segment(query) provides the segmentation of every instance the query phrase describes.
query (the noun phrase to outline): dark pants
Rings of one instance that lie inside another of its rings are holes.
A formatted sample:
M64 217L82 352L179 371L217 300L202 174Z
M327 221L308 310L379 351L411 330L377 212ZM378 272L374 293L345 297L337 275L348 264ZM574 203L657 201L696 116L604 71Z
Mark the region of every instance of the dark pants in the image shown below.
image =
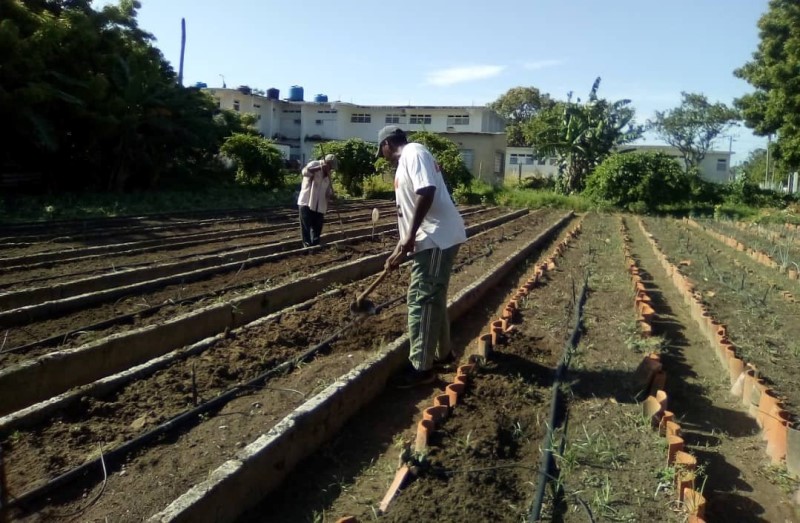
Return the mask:
M312 210L307 206L300 206L299 211L300 223L303 245L306 247L318 245L319 243L324 221L324 214Z

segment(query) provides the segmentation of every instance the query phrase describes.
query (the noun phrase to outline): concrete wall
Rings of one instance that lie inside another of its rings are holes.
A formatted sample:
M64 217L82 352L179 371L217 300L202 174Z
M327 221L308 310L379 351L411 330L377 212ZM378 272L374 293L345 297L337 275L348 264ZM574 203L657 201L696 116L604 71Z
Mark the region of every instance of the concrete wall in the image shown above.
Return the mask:
M447 132L441 134L457 144L468 168L475 178L494 185L502 182L503 170L507 138L505 132L491 133L459 133Z

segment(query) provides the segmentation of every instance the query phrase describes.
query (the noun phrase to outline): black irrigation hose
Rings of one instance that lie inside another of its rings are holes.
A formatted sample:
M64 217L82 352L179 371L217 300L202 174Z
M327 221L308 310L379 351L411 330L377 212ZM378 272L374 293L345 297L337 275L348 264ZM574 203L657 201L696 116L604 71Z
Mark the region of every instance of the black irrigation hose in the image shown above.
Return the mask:
M561 425L562 418L566 424L566 406L562 402L560 386L566 375L573 350L577 345L581 335L583 315L583 307L585 303L588 289L588 275L586 275L579 297L575 305L573 314L574 318L573 330L565 345L563 354L555 373L553 382L550 414L542 457L538 474L538 481L536 493L528 518L529 523L535 523L540 521L542 507L546 487L552 477L557 476L553 454L553 446L554 432L557 426ZM562 446L566 440L562 438Z
M364 319L360 317L356 317L329 337L317 345L246 382L237 385L216 397L174 417L149 431L131 440L103 455L85 463L19 496L14 496L7 506L11 507L24 505L44 496L72 481L79 479L93 470L102 470L105 466L110 470L113 464L121 462L125 456L145 446L153 440L176 429L196 423L202 415L220 408L243 392L249 390L263 387L267 380L277 375L286 373L294 369L297 365L310 359L318 353L328 348L348 329ZM406 298L401 296L376 306L376 313Z

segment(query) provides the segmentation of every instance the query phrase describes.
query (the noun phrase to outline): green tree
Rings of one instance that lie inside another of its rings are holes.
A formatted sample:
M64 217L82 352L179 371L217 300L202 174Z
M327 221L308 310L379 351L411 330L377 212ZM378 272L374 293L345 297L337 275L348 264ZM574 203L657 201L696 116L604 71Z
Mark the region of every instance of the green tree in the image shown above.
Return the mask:
M524 131L525 124L533 118L541 111L552 107L555 103L547 93L542 93L536 87L526 87L518 86L510 89L496 100L487 106L506 120L507 146L530 146L526 139Z
M787 181L789 174L789 169L785 162L781 159L776 157L775 151L776 149L775 144L772 144L769 161L769 173L767 173L767 153L766 149L758 149L751 151L747 159L740 165L734 168L734 172L737 180L746 180L748 184L758 185L762 183L767 179L782 183Z
M524 130L527 140L541 156L554 156L558 158L560 175L557 183L557 190L566 194L583 191L586 178L592 170L610 154L617 146L632 142L641 136L643 128L634 122L635 111L630 105L630 100L625 99L612 102L596 96L601 80L598 76L591 89L587 101L582 103L580 98L573 102L571 92L566 102L558 102L550 108L543 110L526 125Z
M758 22L760 41L751 61L734 71L735 75L751 84L756 90L735 100L735 106L741 110L745 125L753 129L755 133L762 136L777 134L777 146L775 152L791 166L800 165L800 85L797 81L797 72L800 56L800 4L795 0L771 0L767 11Z
M471 186L472 176L464 163L463 159L457 145L451 140L445 137L435 133L426 131L418 131L409 135L409 141L419 143L425 146L431 153L434 157L442 173L446 185L451 194L459 187L468 188Z
M346 191L353 196L359 197L363 195L363 182L366 176L373 174L374 170L375 152L375 147L360 139L355 138L344 141L337 141L315 144L313 155L318 158L322 158L327 154L335 154L339 163L335 173L339 178Z
M655 131L658 136L679 150L684 160L686 172L690 172L700 164L716 138L735 124L739 116L738 112L722 103L710 103L705 95L701 94L681 92L682 102L678 107L665 111L656 111L654 120L648 121L649 128Z
M271 141L257 135L236 133L226 139L220 150L222 154L233 161L236 167L236 181L242 185L263 186L267 188L276 188L281 186L283 182L283 169L284 161L280 150L273 146Z
M89 0L62 0L34 1L0 0L0 119L14 131L0 151L0 171L37 171L45 174L45 186L50 190L79 190L84 188L122 190L153 187L167 180L182 178L190 179L196 171L210 164L229 130L225 120L214 118L218 111L212 99L196 89L179 87L174 71L153 43L152 36L138 28L136 17L139 1L127 0L95 10Z
M655 209L657 205L675 203L683 200L690 192L688 177L678 163L674 159L663 153L644 153L631 152L612 154L601 163L587 179L585 194L592 198L607 201L619 207L632 209Z

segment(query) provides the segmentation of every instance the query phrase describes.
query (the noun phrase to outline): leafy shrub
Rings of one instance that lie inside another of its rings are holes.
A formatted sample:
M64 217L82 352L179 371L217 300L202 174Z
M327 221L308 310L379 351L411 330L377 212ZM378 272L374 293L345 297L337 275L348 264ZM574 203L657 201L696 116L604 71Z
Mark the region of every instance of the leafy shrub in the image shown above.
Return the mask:
M740 204L759 207L771 207L784 208L790 201L792 197L785 197L772 190L766 190L762 189L755 184L749 182L745 179L740 179L730 184L728 193L725 199L725 203L736 205Z
M314 155L318 158L322 158L328 154L336 155L338 162L338 167L335 172L335 176L342 185L348 194L358 197L362 196L364 192L363 182L366 177L374 173L375 150L373 146L360 139L355 138L344 141L336 141L317 144L314 148Z
M689 180L680 165L673 159L662 153L651 154L634 152L613 155L604 160L587 179L585 194L594 199L607 201L616 206L638 211L655 209L656 205L674 203L686 198L689 193Z
M271 141L256 135L240 133L236 133L226 138L220 150L222 154L233 161L236 167L236 181L242 185L259 186L270 188L277 188L282 186L284 161L280 150L273 146Z
M393 183L385 179L384 175L373 175L365 178L363 182L363 194L365 198L392 198L394 195Z
M452 195L456 187L462 186L469 188L472 181L472 175L469 171L464 163L457 145L452 141L447 138L428 131L421 131L410 134L409 141L419 143L425 146L433 155L442 172L446 186Z

